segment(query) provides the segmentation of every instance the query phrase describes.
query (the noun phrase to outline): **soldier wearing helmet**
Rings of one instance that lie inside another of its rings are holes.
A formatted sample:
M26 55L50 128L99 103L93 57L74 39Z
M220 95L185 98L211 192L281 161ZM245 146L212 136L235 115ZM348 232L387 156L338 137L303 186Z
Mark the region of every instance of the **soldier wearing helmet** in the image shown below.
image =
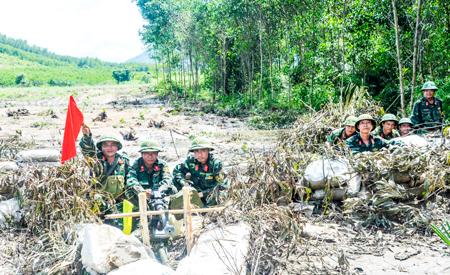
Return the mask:
M331 144L334 145L338 144L339 142L343 142L347 139L356 134L355 126L356 120L357 122L357 117L353 116L348 116L344 123L344 127L337 129L333 131L332 132L327 141Z
M127 180L127 189L126 194L128 199L136 206L138 205L137 195L141 192L146 192L148 200L150 198L151 191L156 189L167 194L171 194L177 191L172 184L172 176L166 162L158 158L159 152L162 152L162 149L157 141L153 139L147 139L142 142L139 152L141 153L141 157L136 160L130 168Z
M359 117L355 124L357 134L346 140L347 145L348 145L350 150L354 153L369 152L375 152L388 147L388 144L385 139L381 138L382 137L372 135L371 131L376 125L376 121L368 114L364 114Z
M381 123L381 125L375 129L372 133L374 136L379 136L384 139L386 140L390 140L401 136L399 132L394 128L398 125L398 120L396 116L392 114L385 114L382 118L380 125Z
M415 102L412 113L411 117L411 121L417 129L421 129L426 132L427 131L439 129L442 125L443 121L443 107L442 100L434 95L438 89L434 82L429 81L424 84L421 90L423 91L424 97Z
M189 155L184 162L176 166L173 172L173 183L179 190L186 184L187 184L196 189L204 205L212 205L216 203L216 191L227 189L228 184L225 180L222 161L218 159L211 153L214 149L214 148L209 140L205 138L198 138L193 141L192 145L189 149L189 152L193 152L194 156ZM185 178L188 173L192 174L190 180Z
M399 121L398 128L400 132L401 136L405 136L409 134L411 132L413 125L413 124L409 118L403 118Z
M98 183L95 189L107 192L111 198L120 201L126 185L126 180L129 167L129 160L127 156L116 153L122 148L122 144L117 136L112 133L106 133L101 136L95 146L92 138L92 134L89 127L83 124L82 130L83 136L79 144L82 150L83 155L94 158L95 156L99 161L99 165L95 166L92 172L94 173L94 180Z

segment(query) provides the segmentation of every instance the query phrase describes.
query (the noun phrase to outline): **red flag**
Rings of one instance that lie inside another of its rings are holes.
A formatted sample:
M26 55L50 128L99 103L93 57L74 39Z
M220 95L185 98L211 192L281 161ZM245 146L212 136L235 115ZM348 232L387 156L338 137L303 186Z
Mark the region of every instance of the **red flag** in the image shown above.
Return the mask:
M62 146L62 152L61 163L64 164L64 162L73 158L77 156L76 149L76 140L79 134L81 127L84 122L84 118L82 112L78 108L76 102L71 94L67 111L66 121Z

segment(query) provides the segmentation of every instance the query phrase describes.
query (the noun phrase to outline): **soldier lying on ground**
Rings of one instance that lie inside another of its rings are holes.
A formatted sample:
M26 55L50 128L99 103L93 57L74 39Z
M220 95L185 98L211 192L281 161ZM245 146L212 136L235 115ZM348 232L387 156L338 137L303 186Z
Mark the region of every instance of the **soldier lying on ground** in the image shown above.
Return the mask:
M343 125L344 125L344 127L337 129L333 131L332 132L327 141L328 141L329 144L334 145L338 144L339 142L343 142L347 139L354 135L356 133L355 126L355 122L357 121L357 117L353 116L349 116L345 121Z
M392 114L386 114L382 117L381 124L381 125L375 129L372 133L374 136L378 136L386 140L390 140L401 136L399 132L394 128L398 125L398 120L396 116Z
M110 197L120 203L122 200L126 183L126 179L129 167L129 160L127 156L118 154L117 151L122 148L122 144L116 135L109 133L103 134L95 146L92 138L92 134L89 127L83 124L82 130L83 136L79 144L82 150L83 155L98 159L98 164L92 170L94 181L97 182L96 189L106 192ZM105 202L99 194L96 194L95 199L101 204L100 211L104 214L113 213L111 206L105 205ZM116 205L120 210L121 204Z
M438 89L435 84L436 83L430 81L424 84L421 90L423 91L424 97L415 102L413 109L411 120L414 125L415 129L421 129L420 133L424 133L440 129L443 123L443 109L442 100L434 95Z
M194 152L194 156L188 156L186 161L176 166L173 172L174 177L173 182L174 186L179 190L186 184L196 189L201 200L204 205L208 206L216 204L219 191L228 188L228 184L225 180L222 161L214 157L212 153L211 153L214 149L209 141L205 138L196 138L193 142L188 152ZM190 179L185 179L189 172L191 175Z
M398 126L398 128L402 137L407 135L411 132L413 125L410 119L408 118L402 118L399 123Z

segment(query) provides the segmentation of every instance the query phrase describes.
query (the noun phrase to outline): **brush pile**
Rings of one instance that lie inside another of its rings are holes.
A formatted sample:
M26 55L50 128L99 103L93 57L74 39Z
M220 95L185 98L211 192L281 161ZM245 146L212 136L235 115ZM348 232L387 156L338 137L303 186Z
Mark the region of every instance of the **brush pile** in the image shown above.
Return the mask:
M41 272L45 274L68 274L81 270L82 266L76 261L77 253L76 234L75 225L79 223L100 223L99 217L92 212L93 183L89 175L88 162L83 160L74 163L66 162L64 166L35 169L23 169L3 176L0 180L0 189L14 188L15 194L22 206L23 214L21 220L11 221L8 227L1 227L0 251L3 255L0 259L0 265L10 273L19 274L36 274Z
M247 172L235 168L231 173L232 186L225 198L228 210L225 218L226 222L244 221L252 225L253 230L248 265L251 274L282 274L288 270L296 273L300 271L312 274L331 274L350 271L344 261L339 270L322 259L343 253L338 245L319 250L323 243L317 244L313 254L308 254L311 249L301 234L306 224L317 220L336 223L350 232L367 235L371 228L382 228L400 235L409 236L416 231L429 236L431 232L427 225L443 219L450 213L448 195L445 191L449 182L450 168L449 159L450 147L443 145L431 148L408 147L404 148L396 147L376 153L367 153L359 154L354 157L342 147L338 151L323 145L332 130L340 126L347 116L368 113L375 118L381 117L382 109L373 103L364 91L355 90L352 97L344 103L327 105L322 111L299 117L291 131L285 131L281 133L274 148L261 154L253 154L239 161L249 163ZM327 196L321 201L310 201L311 190L302 184L305 170L308 164L320 158L335 159L348 156L351 172L359 174L363 180L363 192L348 198L343 202L335 203L330 200L330 186L325 188ZM367 247L367 238L355 238L349 247ZM314 214L310 219L301 213L306 205L315 205ZM298 269L290 269L291 265L302 266ZM298 259L308 261L306 265Z

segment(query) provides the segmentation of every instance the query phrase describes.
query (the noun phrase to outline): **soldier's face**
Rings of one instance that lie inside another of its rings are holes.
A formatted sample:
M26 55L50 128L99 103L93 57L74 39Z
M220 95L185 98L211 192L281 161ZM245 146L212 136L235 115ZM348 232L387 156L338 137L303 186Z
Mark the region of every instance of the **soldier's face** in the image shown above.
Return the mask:
M436 90L424 90L424 97L428 100L432 100L435 94Z
M395 122L393 121L386 121L382 123L383 128L384 132L388 134L391 133L395 126Z
M106 142L102 142L102 153L107 157L114 157L118 150L118 146L117 142L111 141L104 141Z
M372 121L368 120L362 120L359 124L358 126L360 131L360 133L364 134L368 134L373 128L373 126Z
M197 149L199 150L194 150L194 153L195 157L200 163L205 164L208 158L208 155L211 149Z
M355 127L351 126L345 126L346 130L346 134L348 135L352 135L354 134L356 130Z
M399 129L402 135L406 135L409 134L412 128L412 125L408 123L404 123L404 124L399 125Z
M141 153L142 156L145 164L148 166L150 166L154 164L158 156L158 152L145 152Z

